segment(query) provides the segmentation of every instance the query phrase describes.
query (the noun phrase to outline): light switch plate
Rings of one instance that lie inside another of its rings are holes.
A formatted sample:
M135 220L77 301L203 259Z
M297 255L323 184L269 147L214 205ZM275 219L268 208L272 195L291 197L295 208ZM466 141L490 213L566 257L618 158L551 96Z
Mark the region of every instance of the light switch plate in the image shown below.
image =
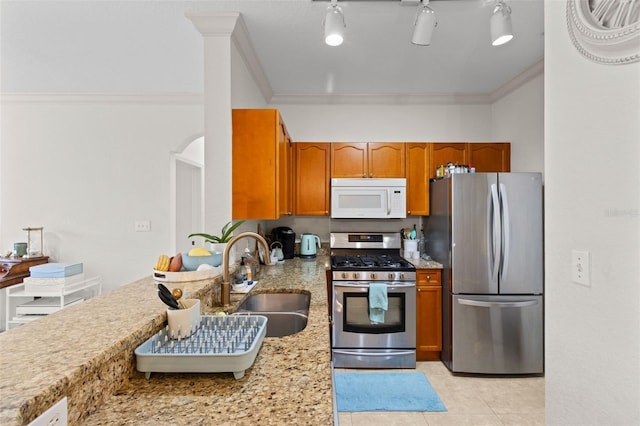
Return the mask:
M134 225L136 233L137 232L149 232L150 230L150 221L148 220L136 220Z
M573 249L572 252L571 267L571 271L572 281L581 285L590 286L590 253L587 251L582 251Z

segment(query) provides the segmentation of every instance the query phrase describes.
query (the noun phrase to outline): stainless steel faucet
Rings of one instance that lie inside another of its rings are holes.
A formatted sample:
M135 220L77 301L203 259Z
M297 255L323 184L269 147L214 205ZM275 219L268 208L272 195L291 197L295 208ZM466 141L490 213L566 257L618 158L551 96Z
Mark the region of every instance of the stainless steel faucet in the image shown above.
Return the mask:
M234 237L228 242L223 254L222 265L223 263L223 274L221 288L221 299L223 307L228 307L230 303L231 286L229 280L229 264L228 266L229 252L237 241L245 237L250 237L254 238L262 245L264 252L264 261L266 265L271 265L270 258L269 247L264 237L254 232L243 232ZM215 305L215 299L214 301L214 307Z

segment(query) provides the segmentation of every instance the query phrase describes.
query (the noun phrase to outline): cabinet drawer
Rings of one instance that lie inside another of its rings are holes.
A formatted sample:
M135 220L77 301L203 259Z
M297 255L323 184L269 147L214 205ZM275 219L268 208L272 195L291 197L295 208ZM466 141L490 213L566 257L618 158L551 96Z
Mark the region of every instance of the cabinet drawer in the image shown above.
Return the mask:
M430 269L426 270L416 270L417 281L416 283L418 286L423 285L434 285L441 286L441 271L436 269Z

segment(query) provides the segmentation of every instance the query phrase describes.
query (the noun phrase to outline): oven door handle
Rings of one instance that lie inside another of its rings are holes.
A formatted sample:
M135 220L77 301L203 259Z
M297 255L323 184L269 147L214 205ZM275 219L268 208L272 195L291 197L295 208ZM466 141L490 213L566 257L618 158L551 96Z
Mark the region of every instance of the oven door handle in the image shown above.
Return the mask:
M344 282L338 283L334 282L334 288L369 288L369 284L345 283ZM405 288L403 289L414 287L416 286L415 283L407 282L409 283L398 283L388 286L388 290L394 290L400 288Z
M414 355L416 351L409 350L407 351L395 350L392 352L379 352L347 351L333 349L333 354L348 355L352 355L356 354L359 356L383 357L387 357L390 355Z

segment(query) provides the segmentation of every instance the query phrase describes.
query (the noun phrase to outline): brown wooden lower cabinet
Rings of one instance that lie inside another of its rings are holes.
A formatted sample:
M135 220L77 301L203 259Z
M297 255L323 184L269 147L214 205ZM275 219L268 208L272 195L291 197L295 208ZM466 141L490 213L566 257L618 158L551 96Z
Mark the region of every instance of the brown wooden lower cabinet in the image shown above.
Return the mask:
M439 360L442 347L442 300L441 271L436 269L420 269L416 271L417 278L416 317L417 322L416 327L416 359L419 361L432 360Z

